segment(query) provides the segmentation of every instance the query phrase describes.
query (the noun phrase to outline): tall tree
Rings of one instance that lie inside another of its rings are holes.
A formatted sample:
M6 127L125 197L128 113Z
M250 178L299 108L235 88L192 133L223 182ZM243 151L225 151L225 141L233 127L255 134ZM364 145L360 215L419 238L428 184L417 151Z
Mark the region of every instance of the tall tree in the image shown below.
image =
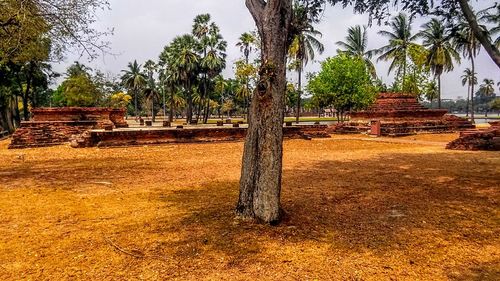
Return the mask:
M51 43L51 55L53 59L60 60L68 49L75 49L94 58L102 51L107 50L108 42L102 40L103 36L108 35L112 31L101 32L94 28L93 24L97 18L96 11L105 8L109 8L108 0L91 0L83 1L61 0L34 0L28 1L6 0L1 2L0 19L0 61L16 60L23 56L25 50L30 50L30 43L42 33L44 37L49 39Z
M198 45L196 40L192 35L186 34L174 38L170 45L166 46L159 58L168 66L171 78L178 83L177 85L184 93L187 105L186 114L186 122L191 123L193 116L193 86L196 82L200 71L200 61L201 59L197 52Z
M481 46L480 42L476 38L472 29L467 21L462 17L458 25L458 31L454 34L453 39L456 49L462 53L464 57L469 59L471 63L471 68L468 74L472 75L469 79L469 90L471 97L470 101L471 111L471 118L474 123L474 91L474 87L477 83L475 68L475 59L480 50ZM469 110L469 97L467 101L467 113ZM483 26L480 27L484 30L487 29Z
M239 47L241 52L243 52L246 64L249 64L249 57L251 52L252 52L254 44L255 44L256 40L255 36L251 33L250 32L246 32L241 34L236 45L238 47Z
M427 62L438 81L438 108L441 108L441 76L444 71L448 72L454 70L454 61L460 62L460 55L455 49L452 43L452 35L449 30L445 28L444 24L440 20L433 18L427 23L423 25L424 30L423 30L418 34L423 40L423 45L428 49Z
M464 16L473 32L475 36L479 41L485 50L500 69L500 51L498 47L492 42L488 32L481 28L478 22L477 16L474 13L472 9L469 5L468 0L456 0ZM449 0L446 2L452 2L447 4L453 8L454 1Z
M468 118L469 114L469 109L472 108L471 111L471 117L473 121L474 119L474 110L473 95L474 93L472 89L473 89L473 85L477 84L477 80L476 73L472 73L474 72L469 68L466 68L463 75L461 76L462 80L462 84L463 86L467 85L468 88L467 97L466 115ZM472 95L472 103L469 102L471 98Z
M249 100L251 96L250 83L250 78L254 75L255 71L255 67L251 64L249 58L251 53L254 49L254 45L258 44L258 40L255 34L251 32L244 32L239 38L239 40L236 46L240 47L240 51L242 52L244 57L244 61L238 61L235 63L236 67L236 76L240 79L243 84L243 87L239 87L238 95L242 97L245 102L245 107L248 108L249 104Z
M203 14L195 17L192 31L193 35L198 41L198 49L200 53L200 71L202 75L202 93L197 114L199 119L199 117L201 110L204 106L203 122L207 124L210 107L210 96L208 90L209 82L215 77L225 68L225 62L227 42L223 39L218 26L213 21L212 23L210 14Z
M485 78L480 86L480 91L486 96L493 96L495 91L494 87L495 85L494 81L491 79Z
M317 51L321 54L324 50L324 45L315 37L320 37L323 35L313 27L313 21L310 17L308 9L305 5L302 5L299 1L295 1L293 11L292 24L295 29L295 36L293 37L289 52L289 56L295 60L294 68L297 70L298 79L296 113L296 123L299 123L301 107L302 77L302 73L304 68L310 60L313 60L315 56L315 51Z
M365 61L366 66L368 70L372 76L372 78L376 78L377 76L375 67L371 60L371 59L375 51L367 49L368 44L367 27L365 26L356 25L348 28L348 34L345 38L345 41L337 41L336 43L341 49L337 50L338 53L345 53L351 56L359 57Z
M144 92L145 98L151 102L151 106L152 122L155 122L155 113L154 106L155 106L154 102L159 96L159 95L154 75L155 74L157 69L157 65L154 61L150 60L149 60L144 63L144 68L146 72L145 75L147 77L147 81L146 85L148 86L144 89Z
M255 22L261 41L262 49L258 83L251 103L249 118L249 126L244 148L239 198L236 210L237 214L241 216L256 219L269 223L278 222L280 217L280 199L282 167L282 128L284 99L286 91L286 54L295 32L291 25L292 13L292 0L244 0ZM392 3L398 2L404 10L409 10L413 14L428 14L432 7L434 1L424 0L373 0L369 1L359 0L304 0L314 19L319 22L325 3L348 5L353 4L355 12L368 12L371 18L379 20L387 17ZM447 10L451 14L458 9L455 0L443 0L439 8ZM457 0L463 3L468 7L467 0ZM480 42L484 45L488 40L483 38ZM495 54L488 51L491 57L495 60ZM500 68L500 53L497 64ZM469 22L473 20L467 17ZM476 33L476 37L481 36Z
M147 83L146 76L142 73L140 63L139 65L135 59L134 62L128 63L128 69L121 71L124 73L121 78L123 85L131 91L132 91L134 98L134 113L136 117L139 115L138 108L138 98L140 91Z
M411 45L416 44L413 42L417 39L417 34L412 34L412 21L405 13L399 13L397 16L393 17L390 23L391 31L382 30L377 33L388 38L389 44L380 48L376 52L381 54L377 60L377 61L384 60L391 60L391 63L389 67L389 74L397 67L397 76L402 78L403 91L405 91L404 86L404 79L407 73L408 57L408 51Z

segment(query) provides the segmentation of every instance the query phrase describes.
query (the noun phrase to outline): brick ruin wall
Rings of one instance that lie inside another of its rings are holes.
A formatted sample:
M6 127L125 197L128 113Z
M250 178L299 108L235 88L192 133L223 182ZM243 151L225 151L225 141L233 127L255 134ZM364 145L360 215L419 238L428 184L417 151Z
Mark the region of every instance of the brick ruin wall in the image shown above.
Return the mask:
M345 134L352 133L368 133L371 128L371 121L379 121L381 128L381 135L388 136L401 136L419 133L446 133L459 131L474 128L474 125L467 120L453 115L446 115L447 110L439 109L427 109L420 105L415 97L407 94L380 93L375 103L366 110L357 112L350 113L350 121L340 124L333 125L327 130L331 133Z
M161 129L143 130L98 131L90 131L78 136L74 136L71 141L71 146L80 148L85 147L114 147L144 145L149 145L175 143L188 143L211 142L234 141L241 141L245 139L248 128L210 127L204 128ZM299 126L283 127L284 138L291 139L301 139L320 138L331 137L326 131L327 125L312 125L310 126Z
M496 151L500 151L500 120L495 122L490 122L490 127L485 129L477 130L470 130L462 132L461 133L459 138L447 144L447 149L456 150L481 150Z
M12 136L12 141L8 148L13 149L33 147L50 146L66 143L70 141L72 135L80 135L92 129L100 129L108 127L114 128L121 127L129 127L124 119L126 111L122 109L100 108L86 108L69 107L65 108L36 108L32 110L32 121L21 122L21 125Z

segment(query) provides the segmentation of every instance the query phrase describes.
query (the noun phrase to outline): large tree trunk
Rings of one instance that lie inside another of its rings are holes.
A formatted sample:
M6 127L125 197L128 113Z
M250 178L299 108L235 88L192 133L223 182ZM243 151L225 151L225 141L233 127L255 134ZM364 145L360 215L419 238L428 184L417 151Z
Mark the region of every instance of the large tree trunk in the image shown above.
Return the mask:
M283 114L286 86L286 55L288 47L288 33L291 21L292 7L292 0L287 0L246 0L246 4L255 21L262 40L262 63L259 73L259 82L252 101L248 118L249 126L244 147L239 199L236 209L237 214L243 217L255 219L268 223L274 223L279 221L281 212L280 203L282 168Z
M489 55L500 69L500 52L498 48L496 48L489 38L488 34L479 27L476 16L470 7L467 0L457 0L465 17L476 38L477 38L484 48Z

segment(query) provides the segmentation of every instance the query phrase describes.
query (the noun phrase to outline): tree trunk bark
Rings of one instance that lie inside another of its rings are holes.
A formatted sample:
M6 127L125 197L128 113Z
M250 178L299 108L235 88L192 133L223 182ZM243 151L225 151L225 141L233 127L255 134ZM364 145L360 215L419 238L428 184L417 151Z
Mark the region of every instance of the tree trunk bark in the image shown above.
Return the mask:
M300 65L298 69L298 95L297 100L296 119L296 123L299 124L300 120L301 101L301 95L302 87L301 82L302 66ZM302 65L302 62L301 63Z
M242 217L255 219L267 223L278 223L281 215L280 200L282 169L282 157L283 127L286 84L286 55L289 43L288 36L292 11L292 0L287 0L246 0L246 4L255 21L262 40L262 64L259 71L259 81L251 104L248 118L249 126L245 143L242 164L239 199L236 209L237 214Z
M191 90L191 86L189 82L186 83L187 102L186 122L187 123L189 124L192 120L193 108L193 103Z
M152 122L155 122L155 118L156 116L155 117L154 104L154 96L152 99L152 110L151 108L152 114Z
M173 104L173 100L170 105L169 114L169 122L172 123L173 121L174 109Z
M470 99L470 90L471 84L469 81L468 86L467 90L468 90L467 94L466 109L466 117L469 117L469 113Z
M496 65L500 68L500 53L499 49L495 47L489 38L488 34L481 29L478 24L476 16L470 7L467 0L457 0L465 17L467 21L475 36L479 41Z
M474 103L474 91L475 73L475 61L474 56L471 56L471 67L472 74L471 93L471 121L474 125L475 122L474 117L475 108Z
M438 81L438 109L441 109L441 75L440 73L437 77Z
M138 113L138 91L135 87L133 90L134 94L134 105L135 117L137 118L139 114Z

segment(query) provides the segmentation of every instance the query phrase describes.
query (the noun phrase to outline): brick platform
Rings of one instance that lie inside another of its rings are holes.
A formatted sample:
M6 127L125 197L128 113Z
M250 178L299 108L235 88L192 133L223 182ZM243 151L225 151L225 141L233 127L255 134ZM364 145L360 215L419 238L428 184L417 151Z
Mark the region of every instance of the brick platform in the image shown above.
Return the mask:
M86 132L78 136L74 136L71 141L71 146L76 148L91 147L114 147L144 145L150 145L174 143L188 143L211 142L234 141L243 141L246 135L247 128L222 127L206 127L202 128L165 129L137 130L116 130L112 131L94 130ZM327 125L320 125L318 126L302 126L284 127L284 137L290 139L303 139L331 137L326 133Z
M454 150L479 150L500 151L500 121L495 122L490 122L491 127L486 129L478 130L469 130L461 132L459 138L449 143L446 148Z
M80 135L87 131L92 129L128 127L128 125L124 119L125 114L125 110L120 109L102 108L84 108L70 107L66 108L37 108L32 110L32 121L21 122L21 125L12 136L12 140L9 149L50 146L66 143L70 141L72 135Z
M345 134L352 133L369 133L371 130L371 123L378 120L380 128L380 134L386 136L399 136L410 135L418 133L446 133L464 130L474 128L474 125L466 119L451 115L446 115L447 110L437 109L427 109L420 105L416 98L407 94L385 93L379 94L375 103L365 111L353 112L350 113L350 121L342 124L331 125L328 132Z

